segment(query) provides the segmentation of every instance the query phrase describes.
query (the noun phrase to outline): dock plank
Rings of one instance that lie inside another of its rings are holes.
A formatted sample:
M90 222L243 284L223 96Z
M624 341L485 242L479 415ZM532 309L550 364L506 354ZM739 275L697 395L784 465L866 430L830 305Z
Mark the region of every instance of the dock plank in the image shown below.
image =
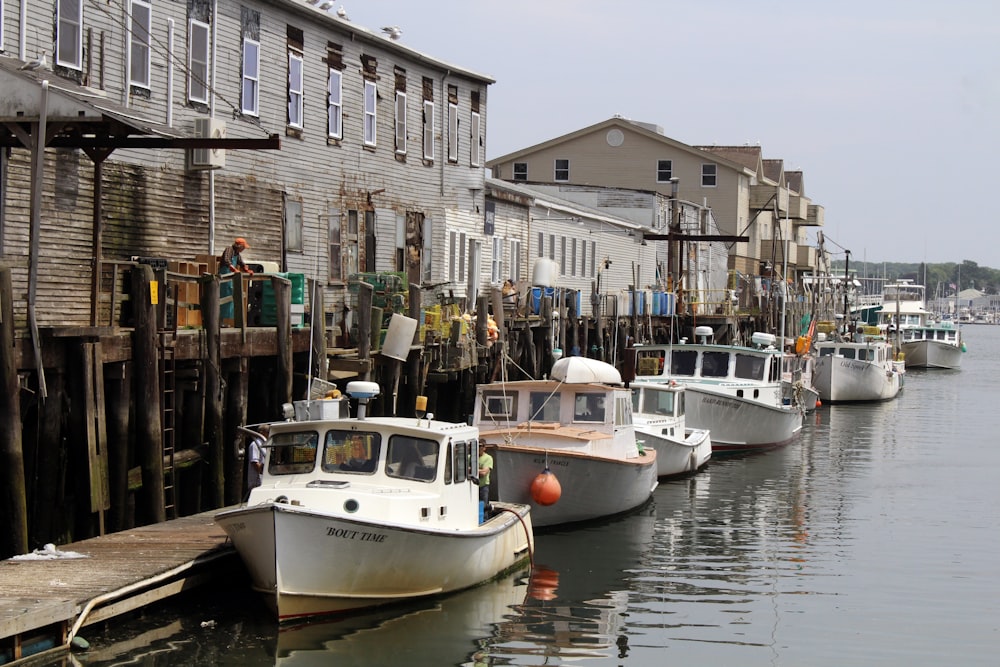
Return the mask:
M220 509L209 512L58 546L58 550L84 554L84 558L41 560L0 560L0 639L62 621L73 623L84 611L89 612L107 603L103 613L94 613L94 621L109 617L116 608L126 611L178 592L185 586L162 585L172 581L203 578L198 572L206 565L220 558L235 558L235 553L224 532L215 523L213 517ZM132 604L121 603L134 597Z

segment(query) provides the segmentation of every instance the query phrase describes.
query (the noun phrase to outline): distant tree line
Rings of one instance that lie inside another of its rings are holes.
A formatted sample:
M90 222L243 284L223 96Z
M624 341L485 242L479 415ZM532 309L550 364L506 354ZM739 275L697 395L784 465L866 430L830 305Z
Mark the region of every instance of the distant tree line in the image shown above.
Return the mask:
M974 288L988 294L997 294L1000 289L1000 270L981 266L970 260L964 260L960 263L924 263L874 262L856 261L852 259L848 267L855 275L873 278L884 278L889 282L906 278L917 284L924 284L929 297L935 294L939 286L944 290L952 290L952 284L959 290ZM844 270L844 259L832 262L831 270L835 274Z

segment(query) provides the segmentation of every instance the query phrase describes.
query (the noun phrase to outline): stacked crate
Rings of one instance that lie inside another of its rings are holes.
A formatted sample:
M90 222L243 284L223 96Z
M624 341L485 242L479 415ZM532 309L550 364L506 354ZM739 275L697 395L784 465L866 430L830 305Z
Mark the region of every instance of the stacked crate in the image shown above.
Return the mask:
M208 271L207 263L200 262L169 260L167 269L171 273L191 277L189 278L180 278L174 277L171 281L173 298L176 305L176 324L178 328L186 327L197 328L202 326L202 319L200 307L200 287L198 279L202 274Z
M291 283L291 293L290 297L291 307L291 325L297 327L304 326L305 300L305 275L300 273L280 273L272 274L288 279ZM270 280L264 280L261 299L261 325L266 326L274 326L277 322L277 307L273 287Z
M404 316L408 315L409 289L408 281L405 272L364 272L349 275L348 286L352 309L357 309L360 284L365 283L371 285L373 289L372 305L373 313L372 327L373 333L379 329L379 335L375 343L376 348L380 346L387 331L387 327L393 313L397 313Z

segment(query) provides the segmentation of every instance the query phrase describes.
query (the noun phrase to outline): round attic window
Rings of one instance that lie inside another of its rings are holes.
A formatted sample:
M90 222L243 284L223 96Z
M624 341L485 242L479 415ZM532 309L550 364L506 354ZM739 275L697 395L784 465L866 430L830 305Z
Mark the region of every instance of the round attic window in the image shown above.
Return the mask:
M607 142L610 146L615 147L621 146L624 140L624 135L622 131L618 129L612 129L607 132L606 138Z

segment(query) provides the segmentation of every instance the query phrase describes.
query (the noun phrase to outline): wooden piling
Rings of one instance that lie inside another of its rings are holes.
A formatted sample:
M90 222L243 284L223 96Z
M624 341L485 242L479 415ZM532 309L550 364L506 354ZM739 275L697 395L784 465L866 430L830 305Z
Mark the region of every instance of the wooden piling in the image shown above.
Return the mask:
M220 280L217 275L205 273L200 279L201 307L204 340L202 365L204 370L205 414L205 436L208 447L209 464L205 468L205 480L208 491L207 498L213 508L224 506L224 494L225 482L223 461L224 455L223 393L222 389L220 307Z
M107 417L106 421L109 465L108 472L110 509L106 517L108 532L116 532L132 526L126 512L128 493L129 431L129 383L130 379L129 366L125 361L105 365L105 397Z
M0 389L0 481L0 516L3 520L0 530L0 559L27 552L28 548L27 509L19 398L19 386L15 356L12 281L10 268L0 268Z
M358 333L357 347L359 360L367 363L363 379L367 381L371 379L371 367L370 360L372 325L373 286L363 281L358 284L358 306L354 316L357 321Z
M274 292L276 308L277 374L275 385L274 404L279 411L281 405L292 402L293 370L293 362L291 334L291 281L280 276L271 276L272 287ZM277 413L274 418L281 416Z
M135 370L134 401L136 416L137 453L142 472L142 488L138 497L139 518L142 523L159 523L166 519L164 496L163 437L160 409L159 352L157 343L156 290L152 267L145 264L139 264L132 268L132 301L135 318L132 347Z

